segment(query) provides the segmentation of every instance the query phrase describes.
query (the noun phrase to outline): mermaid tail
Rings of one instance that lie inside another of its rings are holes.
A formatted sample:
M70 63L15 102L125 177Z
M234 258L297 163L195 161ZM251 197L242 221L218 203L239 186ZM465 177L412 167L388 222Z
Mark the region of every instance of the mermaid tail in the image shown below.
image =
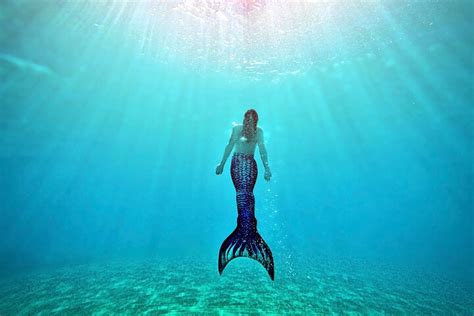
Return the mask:
M232 179L236 190L236 196L238 212L237 226L233 232L225 239L220 248L219 253L219 273L221 274L228 263L235 258L240 257L247 257L258 261L264 266L272 280L274 280L274 266L272 252L257 230L257 221L254 215L255 198L254 200L253 190L258 173L256 163L252 155L240 153L235 153L232 159L231 170Z
M247 257L256 260L262 264L267 271L271 279L274 280L274 266L272 252L267 244L256 230L250 231L244 228L244 225L239 224L240 221L238 217L237 228L225 239L220 248L219 255L219 273L221 274L228 263L233 259L239 257ZM253 220L256 227L256 220L254 216Z

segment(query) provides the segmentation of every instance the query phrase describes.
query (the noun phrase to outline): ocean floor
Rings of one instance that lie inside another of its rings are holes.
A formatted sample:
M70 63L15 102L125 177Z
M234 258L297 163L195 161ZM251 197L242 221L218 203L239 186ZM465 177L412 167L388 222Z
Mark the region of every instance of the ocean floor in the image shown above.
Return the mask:
M92 314L96 315L125 314L185 314L202 313L214 315L231 314L338 314L357 315L361 314L396 315L473 315L474 309L473 292L451 281L398 270L385 266L372 266L361 263L323 263L316 261L299 267L286 265L284 270L276 264L275 282L271 281L264 269L255 261L244 258L237 258L228 265L220 277L217 270L217 262L182 260L165 260L117 261L65 267L21 274L0 279L0 315L63 314Z

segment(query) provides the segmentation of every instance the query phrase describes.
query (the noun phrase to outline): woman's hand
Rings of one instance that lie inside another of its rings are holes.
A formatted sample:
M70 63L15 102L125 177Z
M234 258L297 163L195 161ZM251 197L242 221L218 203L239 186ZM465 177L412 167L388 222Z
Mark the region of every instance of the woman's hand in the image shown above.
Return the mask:
M222 174L224 166L221 162L220 164L217 165L216 170L216 174L218 175Z
M272 175L270 169L268 168L266 168L265 171L264 179L267 181L269 181Z

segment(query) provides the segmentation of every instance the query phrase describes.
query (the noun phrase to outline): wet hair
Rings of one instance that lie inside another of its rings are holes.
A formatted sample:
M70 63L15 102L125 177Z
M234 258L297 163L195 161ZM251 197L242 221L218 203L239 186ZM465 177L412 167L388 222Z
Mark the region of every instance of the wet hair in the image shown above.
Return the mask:
M254 109L249 109L244 113L243 128L242 135L245 137L247 142L248 142L256 137L257 129L258 114L257 113ZM250 120L251 116L253 118L253 122L251 125Z

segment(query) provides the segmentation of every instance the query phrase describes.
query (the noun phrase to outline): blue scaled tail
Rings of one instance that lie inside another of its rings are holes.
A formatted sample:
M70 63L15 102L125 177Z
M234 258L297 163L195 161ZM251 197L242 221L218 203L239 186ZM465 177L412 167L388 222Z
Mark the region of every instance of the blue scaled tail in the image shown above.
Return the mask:
M233 232L225 239L220 248L218 266L220 275L228 263L235 258L240 257L247 257L256 260L262 264L267 271L271 279L274 280L274 265L272 253L270 248L257 231L257 221L254 214L255 202L253 191L258 173L257 166L252 154L236 153L232 156L231 169L231 175L236 191L236 197L238 213L237 226Z

